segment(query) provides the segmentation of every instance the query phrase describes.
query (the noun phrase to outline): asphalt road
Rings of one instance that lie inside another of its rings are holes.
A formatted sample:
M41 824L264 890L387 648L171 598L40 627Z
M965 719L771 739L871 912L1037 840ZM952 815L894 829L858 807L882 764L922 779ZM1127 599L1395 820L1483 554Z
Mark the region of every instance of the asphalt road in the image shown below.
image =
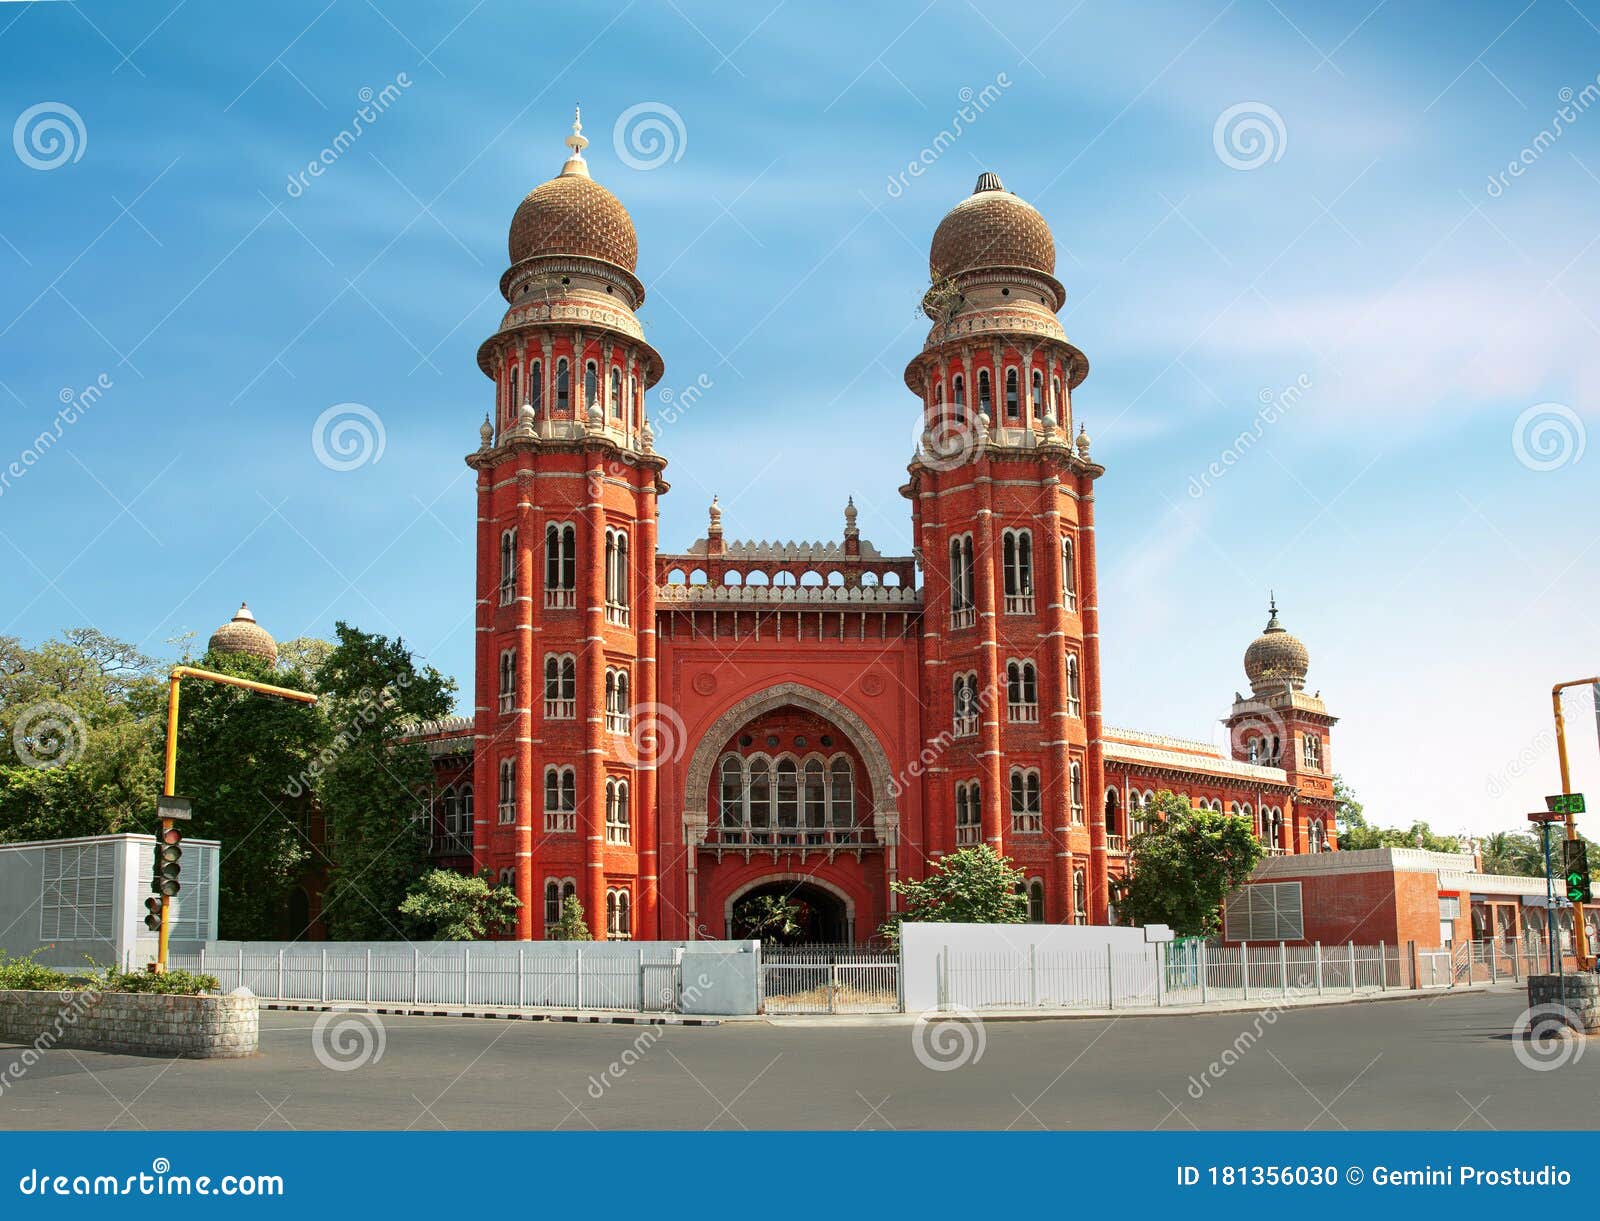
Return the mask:
M166 1061L79 1051L51 1050L14 1082L2 1074L23 1053L0 1043L0 1129L340 1129L753 1129L1300 1129L1427 1128L1470 1130L1600 1125L1593 1099L1600 1079L1600 1047L1554 1071L1534 1071L1519 1060L1509 1032L1526 1001L1505 991L1282 1012L1071 1020L991 1021L982 1026L728 1024L712 1028L615 1026L342 1015L343 1022L382 1022L381 1036L369 1025L317 1034L317 1013L263 1012L260 1056L238 1061ZM340 1071L324 1064L341 1058L361 1065ZM962 1062L937 1071L923 1062Z

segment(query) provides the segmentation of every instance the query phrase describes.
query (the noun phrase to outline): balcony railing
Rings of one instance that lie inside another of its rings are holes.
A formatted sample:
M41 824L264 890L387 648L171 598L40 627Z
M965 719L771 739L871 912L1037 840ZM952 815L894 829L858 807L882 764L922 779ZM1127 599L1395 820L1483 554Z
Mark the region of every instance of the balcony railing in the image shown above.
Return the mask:
M1043 833L1042 812L1019 812L1013 811L1011 817L1011 828L1014 833L1029 834Z
M1006 614L1013 615L1030 614L1034 613L1035 605L1033 593L1025 594L1008 594L1004 596L1004 610Z
M545 810L544 815L544 832L550 833L576 832L576 811Z
M548 698L545 701L545 719L558 720L574 719L576 710L576 699Z
M954 718L953 733L955 737L975 736L978 732L979 720L976 714L964 716L959 715Z
M1125 841L1123 835L1108 832L1105 837L1107 850L1111 852L1115 852L1120 853L1125 851Z
M574 609L576 605L576 589L547 588L545 592L545 608L550 609Z
M631 714L626 711L608 711L605 715L605 725L608 732L623 734L629 733L631 729Z
M958 825L956 829L956 842L958 847L967 846L976 846L982 843L982 835L981 824L969 824L967 825Z
M1038 703L1008 703L1008 720L1014 723L1038 723Z
M975 608L969 606L951 610L951 629L971 628L975 622Z
M630 621L630 615L629 608L625 605L609 603L605 607L605 621L610 624L621 626L627 626Z
M456 833L435 834L430 840L430 854L434 856L470 856L473 851L473 838L470 832Z
M874 842L869 828L863 825L824 827L778 827L726 826L714 824L707 828L707 845L745 848L750 847L762 848L859 846Z

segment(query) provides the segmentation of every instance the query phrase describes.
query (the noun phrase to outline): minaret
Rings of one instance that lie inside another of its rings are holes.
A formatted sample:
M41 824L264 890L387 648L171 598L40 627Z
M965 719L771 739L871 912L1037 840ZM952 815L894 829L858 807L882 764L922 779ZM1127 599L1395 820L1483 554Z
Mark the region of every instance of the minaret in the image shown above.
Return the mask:
M518 938L539 937L546 923L546 884L576 891L595 937L606 936L607 908L625 905L633 936L654 936L657 896L653 736L638 709L655 705L654 570L657 496L667 489L644 412L644 392L661 378L662 363L635 316L646 292L636 275L637 239L627 210L589 174L580 114L575 114L562 171L525 197L510 224L510 266L499 283L509 306L498 329L478 350L478 365L495 385L495 406L478 451L466 459L478 476L478 574L475 757L475 864L513 874L519 899Z
M1086 433L1073 443L1071 394L1088 373L1085 356L1067 340L1057 315L1066 293L1056 278L1054 242L1043 216L985 172L971 195L944 217L933 238L924 311L933 323L921 353L906 367L906 384L921 398L923 434L905 486L924 572L925 737L958 727L944 772L930 772L923 790L931 855L981 839L1045 882L1047 920L1071 920L1075 874L1085 875L1088 919L1106 919L1106 846L1099 811L1103 781L1092 485L1104 469L1090 460Z

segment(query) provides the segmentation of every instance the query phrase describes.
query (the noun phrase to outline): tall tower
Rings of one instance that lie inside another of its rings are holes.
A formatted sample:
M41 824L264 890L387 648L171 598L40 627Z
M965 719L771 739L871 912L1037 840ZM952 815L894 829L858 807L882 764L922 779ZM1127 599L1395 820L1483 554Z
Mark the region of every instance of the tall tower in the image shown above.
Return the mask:
M1237 695L1226 723L1233 757L1242 761L1282 768L1296 791L1286 811L1256 811L1256 829L1269 852L1316 852L1336 847L1335 812L1330 749L1331 729L1338 719L1328 714L1320 693L1310 694L1304 690L1310 661L1308 648L1281 625L1274 596L1270 599L1267 625L1245 651L1244 668L1252 689L1250 696Z
M1106 919L1106 843L1098 811L1103 787L1093 485L1104 469L1090 461L1087 434L1073 438L1072 394L1088 373L1087 359L1067 340L1057 315L1066 293L1054 276L1054 240L1041 214L985 172L973 192L944 218L931 241L929 288L922 305L933 324L922 351L906 368L905 383L922 400L922 437L902 491L912 502L914 531L924 572L923 699L931 720L924 734L954 733L951 745L923 782L930 857L982 841L1013 858L1042 888L1045 920Z
M644 395L664 369L635 315L645 295L636 270L638 241L628 212L611 192L593 180L582 152L588 143L575 118L562 171L525 197L510 224L510 266L499 283L509 307L498 329L478 350L478 364L496 387L479 450L466 461L478 474L474 853L475 865L512 878L521 901L517 937L540 936L567 893L581 898L593 935L655 936L657 860L651 718L656 699L654 608L657 496L666 490L644 410Z

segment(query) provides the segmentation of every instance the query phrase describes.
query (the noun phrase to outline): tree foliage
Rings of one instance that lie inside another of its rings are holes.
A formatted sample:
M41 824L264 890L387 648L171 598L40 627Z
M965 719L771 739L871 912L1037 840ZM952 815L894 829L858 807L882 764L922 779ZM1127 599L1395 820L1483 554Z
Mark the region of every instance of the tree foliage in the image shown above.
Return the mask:
M433 777L429 754L423 745L400 740L418 722L443 717L451 707L454 684L431 666L419 665L402 640L364 632L341 621L336 626L336 644L316 673L331 736L318 761L317 792L323 812L332 861L323 911L333 938L344 940L384 939L399 935L395 913L410 887L426 868L428 800Z
M493 884L490 875L471 876L444 869L434 869L421 876L397 909L411 922L415 936L421 939L448 941L481 940L493 934L512 930L522 904L509 886Z
M786 944L802 931L799 921L801 905L786 895L765 894L745 898L735 906L733 924L736 929L747 931L752 938L758 939L765 944Z
M1121 922L1132 925L1165 924L1183 936L1209 936L1221 928L1221 908L1227 894L1245 883L1264 852L1248 817L1192 808L1188 801L1164 790L1153 798L1154 817L1146 812L1147 828L1130 842L1130 873L1120 892L1117 907Z
M1026 922L1027 910L1023 872L987 845L959 849L937 861L927 878L897 881L892 888L904 901L903 912L880 931L891 940L897 939L899 922L943 922L1005 924Z
M588 941L592 939L585 911L581 902L575 895L568 895L562 903L560 921L550 933L549 939L560 941Z

